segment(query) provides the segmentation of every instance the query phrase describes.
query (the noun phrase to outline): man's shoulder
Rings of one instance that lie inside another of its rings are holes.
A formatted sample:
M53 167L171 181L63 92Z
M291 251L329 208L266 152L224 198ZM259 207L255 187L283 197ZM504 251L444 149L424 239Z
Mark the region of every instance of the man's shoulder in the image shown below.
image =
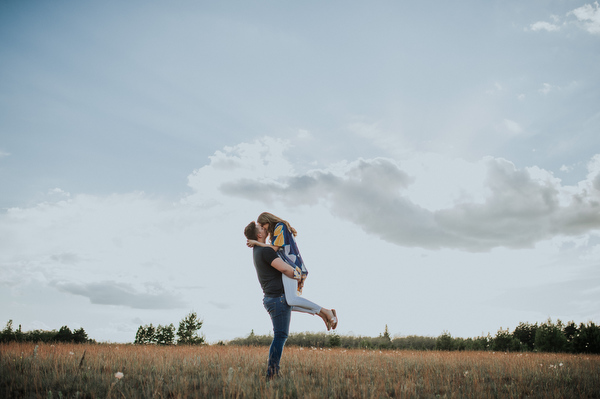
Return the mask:
M272 261L278 257L277 253L270 247L266 247L256 246L254 248L254 257L255 261L259 261L259 259L262 261L268 263L266 264L271 264Z
M270 254L272 253L276 255L276 252L270 247L266 247L258 246L254 246L253 249L255 253L266 254Z

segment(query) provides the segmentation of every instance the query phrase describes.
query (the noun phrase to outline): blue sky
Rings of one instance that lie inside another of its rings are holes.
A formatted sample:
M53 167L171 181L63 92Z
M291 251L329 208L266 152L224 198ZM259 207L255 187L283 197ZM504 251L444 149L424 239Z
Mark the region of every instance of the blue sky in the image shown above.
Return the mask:
M270 211L290 221L299 231L298 242L311 274L304 296L340 312L340 332L377 336L387 323L392 334L438 335L445 330L464 338L516 326L519 321L540 322L550 317L579 322L598 320L600 241L600 86L600 13L598 3L581 1L423 2L175 2L3 2L0 6L0 290L0 319L31 328L84 327L94 339L131 342L139 324L176 323L194 308L205 321L204 331L209 342L269 331L269 320L260 302L260 292L241 230L262 211ZM320 331L322 323L309 316L295 315L292 331Z

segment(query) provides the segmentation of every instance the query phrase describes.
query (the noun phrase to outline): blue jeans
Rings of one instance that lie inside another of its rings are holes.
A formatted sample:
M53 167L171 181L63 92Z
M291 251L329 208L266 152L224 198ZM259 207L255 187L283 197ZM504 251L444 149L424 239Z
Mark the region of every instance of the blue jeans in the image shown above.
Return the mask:
M270 316L272 321L274 336L269 351L267 374L267 378L271 378L278 375L280 367L279 365L282 354L283 348L288 336L292 309L287 303L284 294L279 297L264 297L263 304Z

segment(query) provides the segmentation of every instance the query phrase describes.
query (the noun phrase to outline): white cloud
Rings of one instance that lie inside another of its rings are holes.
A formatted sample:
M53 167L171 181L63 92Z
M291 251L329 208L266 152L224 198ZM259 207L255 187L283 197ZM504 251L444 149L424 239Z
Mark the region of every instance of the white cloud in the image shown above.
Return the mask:
M300 139L304 140L308 140L313 138L312 134L307 130L303 129L299 129L298 132L297 137Z
M552 32L560 30L560 26L544 21L539 21L530 25L530 29L533 31L540 31L544 30L545 31Z
M489 94L495 94L504 91L504 88L500 83L496 82L493 89L490 89L486 90L486 93Z
M517 135L523 132L523 128L516 122L512 120L508 119L504 119L503 123L505 128L507 129L510 134Z
M598 2L594 2L593 4L587 4L571 11L566 15L574 15L581 24L582 22L583 29L592 34L600 34L600 8Z
M574 168L571 164L571 166L564 165L564 164L560 167L560 171L565 172L567 173L572 171Z
M238 179L222 184L222 191L226 194L251 200L268 198L272 202L278 200L289 205L326 203L333 214L356 224L369 233L401 246L431 248L454 248L472 251L488 250L499 246L525 248L558 235L578 235L600 228L600 216L596 204L600 196L598 192L582 189L568 196L571 200L565 205L561 205L562 191L559 180L552 177L551 173L535 168L519 170L507 160L488 158L485 163L487 172L484 189L488 192L483 202L462 201L443 209L431 211L414 202L408 194L411 184L420 177L407 174L395 161L379 158L349 163L343 175L335 175L326 169L316 170L306 174L286 176L274 182L259 182L249 179ZM596 174L589 177L591 186L597 185ZM435 187L430 187L431 193L435 193Z
M555 89L555 87L547 83L543 83L542 88L541 87L538 91L541 93L545 95L549 94L551 91Z
M71 194L59 188L55 188L53 189L48 191L48 195L53 196L55 196L67 198L71 196Z
M0 150L0 158L7 157L11 155L10 153Z
M539 21L532 24L528 27L532 31L543 31L554 32L559 31L563 27L575 24L591 34L600 34L600 6L598 2L594 2L593 4L587 4L566 13L566 17L574 16L577 21L571 21L567 20L560 25L561 17L554 15L551 16L553 23L545 21Z
M507 160L487 158L474 163L433 154L416 154L400 163L392 159L378 158L341 162L302 172L290 160L291 143L267 137L216 151L207 164L189 175L190 194L173 204L143 193L117 194L106 196L74 195L28 208L13 208L0 216L0 301L18 304L19 314L13 315L17 305L8 307L2 315L14 319L23 317L23 325L82 325L93 338L132 341L140 323L175 323L193 308L206 320L203 331L211 341L242 336L254 328L257 333L268 333L269 319L260 305L261 295L242 234L243 227L265 209L287 217L302 232L301 245L313 275L306 296L325 306L344 304L350 329L369 334L351 320L364 312L350 291L329 296L331 279L349 288L356 284L351 274L339 277L330 265L341 263L356 267L370 261L379 262L394 282L408 278L402 286L407 296L416 294L409 281L423 278L420 268L396 268L397 259L417 265L445 264L429 282L444 295L448 279L446 267L459 268L469 263L466 273L472 275L480 268L516 263L497 256L512 253L496 247L521 248L550 243L554 237L564 237L555 248L580 240L600 225L597 209L600 155L589 161L587 179L568 190L549 172L535 167L520 170ZM302 316L295 323L298 331L319 330L318 320ZM378 254L367 251L331 251L331 247L364 245ZM549 254L546 250L527 257L542 262ZM580 249L593 259L596 250ZM503 292L486 286L487 295ZM70 306L68 320L62 313L63 306ZM235 297L221 294L235 291Z
M219 204L221 195L218 189L221 183L227 181L228 177L233 174L238 177L260 182L276 183L280 177L293 174L293 167L283 154L291 145L289 141L282 140L266 137L250 144L244 143L231 147L227 147L222 151L218 151L210 158L210 164L194 171L188 178L188 185L194 190L194 194L186 197L183 201L186 203L204 207L211 207ZM260 195L257 191L254 195Z

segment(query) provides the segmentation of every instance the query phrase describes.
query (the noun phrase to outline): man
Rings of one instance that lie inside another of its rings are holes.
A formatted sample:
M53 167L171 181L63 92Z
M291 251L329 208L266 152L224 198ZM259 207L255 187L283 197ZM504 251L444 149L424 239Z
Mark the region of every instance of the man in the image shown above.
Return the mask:
M282 273L293 279L294 275L294 269L282 260L271 247L253 246L253 259L258 278L264 294L263 303L272 320L274 336L269 351L267 374L268 380L278 376L280 367L279 365L283 348L288 336L292 309L286 301L282 279ZM247 239L265 243L268 233L261 225L251 222L243 231Z

